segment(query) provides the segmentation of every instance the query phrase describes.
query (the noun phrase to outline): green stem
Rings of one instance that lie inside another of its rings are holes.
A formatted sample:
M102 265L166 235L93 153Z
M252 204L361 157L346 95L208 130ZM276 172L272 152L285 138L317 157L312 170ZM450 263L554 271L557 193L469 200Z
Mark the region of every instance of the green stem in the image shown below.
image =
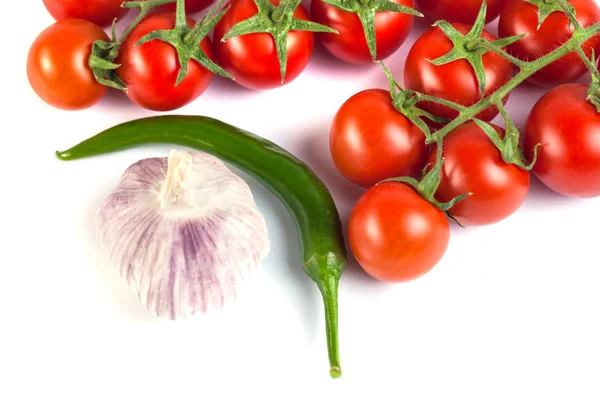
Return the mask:
M506 124L511 126L513 125L512 122L502 101L497 101L493 103L498 109Z
M420 94L418 94L419 101L428 101L435 102L437 103L456 110L459 111L465 110L467 107L464 106L454 102L444 99L438 98L434 96L427 95L418 93Z
M189 32L183 37L183 42L188 45L196 44L206 35L207 23L217 16L222 7L226 0L219 0L215 5L215 6L210 8L206 15L194 25L193 29Z
M151 9L163 5L172 3L178 0L148 0L146 1L136 1L124 2L122 6L124 8L140 8L140 11L138 15L121 35L119 38L118 42L121 43L128 37L131 32L143 19Z
M176 27L187 27L186 15L185 10L185 0L177 0L176 7Z
M509 82L481 101L460 111L459 116L442 128L433 134L428 141L430 143L439 142L460 125L467 122L472 119L481 112L491 106L498 103L519 85L536 72L557 60L572 51L576 51L581 48L581 45L600 32L600 22L589 27L576 29L571 39L557 49L538 59L530 62L526 62L522 64L521 71L512 78ZM438 99L432 98L431 100L443 104Z
M342 374L339 353L338 326L338 296L339 278L335 277L329 278L315 280L323 299L325 310L326 332L329 362L330 364L330 376L333 378L339 378Z
M466 43L465 46L464 46L467 51L471 52L477 49L480 45L483 40L479 39L475 39L477 40L471 40Z
M199 42L196 39L197 36L201 35L202 32L201 32L204 26L203 21L200 21L195 24L193 29L185 35L183 39L184 43L189 44Z
M555 0L559 5L567 16L575 28L576 29L582 29L582 27L578 20L577 20L575 15L571 12L571 8L569 3L565 0Z
M486 41L485 41L481 43L481 45L489 50L494 52L502 57L506 59L521 69L522 69L527 66L527 62L519 59L509 54L496 46L493 46L490 42Z
M277 8L273 12L271 16L272 21L276 23L281 22L285 15L287 15L291 10L295 10L299 5L301 1L295 0L282 0Z
M576 49L576 51L586 66L592 73L596 73L597 71L596 65L589 59L582 48L578 46Z
M117 41L117 45L111 49L109 54L112 60L116 59L118 55L120 45L140 23L151 9L159 6L167 4L172 3L177 0L148 0L146 1L136 1L124 2L122 5L123 8L140 8L140 12L137 16L121 35Z

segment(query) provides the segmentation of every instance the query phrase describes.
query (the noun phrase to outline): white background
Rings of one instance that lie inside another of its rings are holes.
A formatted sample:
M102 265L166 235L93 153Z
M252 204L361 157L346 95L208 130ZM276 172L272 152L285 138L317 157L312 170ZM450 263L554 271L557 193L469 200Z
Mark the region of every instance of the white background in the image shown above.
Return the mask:
M142 158L168 155L169 146L158 146L70 163L57 162L53 154L117 123L154 114L138 107L116 92L90 110L69 113L53 109L37 98L26 81L25 62L30 43L52 20L39 0L9 2L2 25L2 141L0 301L3 319L0 331L0 399L213 399L254 397L264 399L326 398L405 399L563 399L600 399L600 295L599 242L600 200L572 200L553 193L534 180L526 204L511 218L494 226L465 230L453 226L450 247L442 262L423 278L404 284L383 284L370 278L351 260L340 287L340 340L343 377L338 381L329 379L321 301L316 287L302 272L296 229L282 205L252 179L247 179L266 218L273 249L259 271L227 310L174 323L155 319L146 312L112 266L95 237L94 214L103 198L114 188L126 167ZM342 64L318 46L306 72L289 86L268 92L251 92L221 78L214 79L204 96L176 113L208 115L265 136L304 159L330 187L346 225L347 215L363 190L342 179L329 158L328 133L332 117L344 100L361 89L387 86L382 71L375 65L359 67ZM544 91L526 85L513 94L507 108L521 127L530 108ZM407 50L428 25L419 21L402 49L386 61L400 81Z

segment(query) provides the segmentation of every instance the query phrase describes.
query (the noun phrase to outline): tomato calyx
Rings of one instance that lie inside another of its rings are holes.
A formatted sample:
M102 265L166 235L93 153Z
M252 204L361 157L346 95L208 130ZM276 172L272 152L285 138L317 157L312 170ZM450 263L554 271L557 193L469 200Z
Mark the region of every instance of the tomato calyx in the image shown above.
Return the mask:
M538 24L537 28L539 29L547 17L554 12L560 12L565 13L569 16L571 20L575 18L575 8L571 4L564 0L524 0L527 2L532 4L538 8Z
M118 44L115 39L114 24L112 39L109 43L101 40L94 42L90 56L88 60L88 65L92 71L96 80L100 84L120 90L126 91L127 89L125 85L115 72L120 65L113 62L116 56L113 58L111 54L115 48L118 52Z
M513 123L505 119L505 131L504 138L501 138L496 130L487 122L474 118L473 120L485 133L500 152L504 162L508 164L513 164L524 170L528 171L532 170L537 160L538 154L538 148L540 144L536 144L533 149L533 157L531 163L528 162L524 152L519 146L519 141L520 133Z
M116 73L116 69L121 66L113 62L118 56L120 47L123 42L131 32L141 21L152 8L166 4L175 2L177 0L149 0L147 1L138 1L126 2L122 4L122 8L140 8L139 14L125 31L117 39L116 30L116 19L112 22L111 36L111 40L108 42L101 40L94 42L88 62L88 66L92 71L97 82L105 86L111 87L120 90L127 91L125 84Z
M209 11L192 29L188 27L186 20L184 0L177 0L176 19L175 27L170 30L157 30L150 33L141 38L135 45L137 47L153 40L159 40L171 45L176 49L179 61L180 67L175 86L178 86L186 76L188 68L188 62L193 59L205 68L211 72L234 80L232 75L219 66L209 58L199 45L199 44L210 32L228 10L230 5L221 10L226 0L221 0L213 7Z
M484 30L487 7L485 0L481 7L476 21L470 31L465 35L461 33L447 21L438 21L432 25L437 27L450 39L453 44L453 48L447 53L433 60L427 60L436 66L441 66L462 59L466 60L472 67L476 76L482 100L485 95L486 79L485 68L483 62L483 55L489 51L493 51L502 52L501 48L505 47L521 39L525 35L520 35L508 37L489 42L481 36Z
M444 159L442 155L443 142L439 142L437 147L438 149L437 153L436 164L427 172L425 172L431 165L427 165L424 169L424 175L420 181L411 177L396 177L387 179L382 181L377 184L378 185L388 182L401 182L406 184L413 188L420 196L435 207L443 211L452 219L456 221L448 212L454 205L472 195L472 193L468 193L457 196L448 202L442 203L438 201L434 197L441 183L442 171Z
M190 59L194 59L211 72L234 79L231 75L208 58L198 45L208 34L227 10L216 13L221 7L225 0L220 0L192 30L187 26L184 5L184 0L147 0L143 1L129 1L122 4L122 8L140 8L139 14L123 33L117 39L115 21L112 25L112 37L110 42L97 41L93 44L91 54L88 60L88 64L98 82L103 85L127 92L126 86L116 73L116 69L121 65L114 63L118 56L120 47L125 40L152 9L167 4L177 1L177 20L175 28L171 30L154 31L140 39L135 45L137 46L155 39L164 41L170 44L177 50L179 61L181 66L176 85L183 80L187 72L187 64Z
M382 61L380 63L389 82L389 89L393 104L396 110L406 117L424 133L427 142L430 143L432 139L431 131L428 125L424 122L423 118L427 118L431 121L442 124L448 123L449 120L434 115L416 106L416 104L426 98L441 103L458 110L464 109L464 107L455 103L436 98L432 98L411 90L407 90L401 87L388 68Z
M596 72L592 73L592 81L588 88L586 100L590 103L594 105L600 114L600 73Z
M273 5L269 0L254 0L259 12L252 17L238 23L231 28L223 37L220 41L224 42L232 38L255 33L268 33L272 35L275 43L280 66L281 82L283 84L286 76L288 55L287 44L287 40L288 32L292 30L297 31L303 31L333 33L337 34L337 31L327 26L310 21L299 19L293 16L294 12L301 5L301 0L282 0L278 6Z
M597 59L596 61L595 52L592 50L591 60L586 58L585 53L582 58L586 63L591 72L591 82L588 88L587 93L586 101L587 101L596 107L597 110L600 114L600 73L596 67Z
M379 12L393 12L407 14L412 16L423 17L423 14L413 8L399 4L389 0L323 0L323 2L346 12L356 13L360 20L364 31L366 41L373 61L377 61L377 49L375 27L375 15Z

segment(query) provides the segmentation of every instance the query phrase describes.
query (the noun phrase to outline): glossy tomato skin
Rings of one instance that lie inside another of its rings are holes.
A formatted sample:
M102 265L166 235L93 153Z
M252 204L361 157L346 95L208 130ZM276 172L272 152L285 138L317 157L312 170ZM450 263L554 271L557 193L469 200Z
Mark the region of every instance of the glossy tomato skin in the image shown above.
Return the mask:
M538 30L538 10L536 6L524 0L508 0L501 14L499 22L499 35L505 37L514 35L527 34L524 38L507 47L507 51L514 56L525 61L531 61L549 53L572 37L567 16L563 13L555 12L549 15ZM527 81L542 86L546 86L572 82L588 71L576 52L571 52L563 57L532 75ZM600 21L600 9L593 0L568 0L576 8L576 16L581 25L586 27ZM596 35L584 44L583 49L589 58L593 48L597 55L600 50L600 36Z
M270 33L255 33L229 39L225 42L221 41L225 34L236 24L257 14L258 10L253 0L232 0L230 9L214 28L214 49L218 64L234 76L237 83L247 88L258 90L271 89L282 86L281 79L280 66L274 40ZM307 65L312 54L314 43L314 36L312 32L302 31L290 31L287 36L288 59L286 76L284 85L297 78ZM310 19L308 12L301 4L294 13L295 18L306 20ZM275 5L279 4L279 0L269 0Z
M317 37L331 54L344 61L355 64L365 64L373 62L365 37L363 27L357 14L344 11L326 3L322 0L313 0L311 4L311 14L314 21L325 25L337 30L340 34L324 33L318 33ZM396 12L378 12L375 17L375 27L377 47L377 59L382 60L394 53L405 41L412 27L414 17L410 15ZM414 8L413 0L392 0L398 4Z
M475 23L478 14L482 5L483 0L417 0L418 8L424 15L432 21L445 20L449 22L462 23L472 25ZM487 6L486 23L493 21L498 17L506 0L487 0Z
M44 5L55 20L60 21L67 19L82 19L96 24L100 26L105 26L110 25L115 18L119 18L126 14L129 10L121 7L123 0L43 0Z
M538 158L533 170L535 174L546 186L557 192L570 197L589 198L600 196L600 115L594 106L586 101L587 87L582 84L566 84L553 89L543 96L534 106L527 120L524 141L524 148L528 156L532 158L534 146L539 143Z
M383 180L394 177L408 176L419 178L427 160L428 152L423 132L409 120L395 109L389 92L381 89L370 89L358 93L347 100L336 113L330 131L330 151L336 167L346 178L363 187L370 187Z
M482 100L475 73L471 65L463 59L439 66L434 65L427 60L433 60L447 53L452 49L453 45L449 38L438 28L434 27L421 36L414 44L409 53L406 60L404 80L406 88L414 90L430 95L452 101L465 106L470 106ZM509 81L513 75L513 64L494 53L488 52L482 57L487 76L485 91L486 96L492 93ZM445 106L428 102L421 102L419 106L435 115L450 119L458 117L458 112ZM498 113L497 107L490 107L480 113L477 118L488 121L492 120ZM459 31L464 34L468 33L470 26L456 23L453 26ZM485 30L482 36L489 41L497 39ZM507 97L503 101L507 101Z
M427 273L440 261L448 246L449 240L449 223L444 213L426 201L409 186L403 183L393 182L386 182L373 187L366 191L356 204L351 214L349 222L349 237L350 245L358 262L367 273L376 279L389 282L403 282L413 280Z
M464 226L480 226L494 224L512 215L524 202L529 191L530 183L530 176L529 172L513 164L508 164L503 161L501 153L481 128L472 121L462 125L450 133L444 141L443 156L445 161L442 169L441 182L435 197L439 202L448 202L463 194L472 193L472 195L459 202L449 210L453 217ZM429 164L434 165L436 161L437 146L435 146L429 159ZM504 130L497 126L491 124L500 136L504 137Z
M106 93L107 87L98 83L88 65L88 61L93 43L97 40L110 40L105 32L98 26L90 22L82 20L64 20L55 23L47 28L36 38L29 51L27 62L27 73L29 81L36 94L47 103L57 108L67 110L79 110L88 108L97 103Z
M194 13L201 11L205 9L212 4L216 0L185 0L185 6L186 14ZM159 10L168 11L176 11L176 3L170 3L172 4L167 4L159 8Z
M188 71L183 81L176 87L176 82L180 67L177 54L175 48L169 44L158 40L154 40L135 47L136 42L151 31L172 29L175 24L175 12L163 12L149 15L134 29L121 46L120 55L115 62L121 65L116 72L128 88L127 96L135 103L145 108L156 111L166 111L178 109L198 98L207 88L212 78L213 74L193 59L188 62ZM200 44L203 51L212 59L212 47L209 39L205 37ZM194 26L195 21L188 17L187 22L190 27Z

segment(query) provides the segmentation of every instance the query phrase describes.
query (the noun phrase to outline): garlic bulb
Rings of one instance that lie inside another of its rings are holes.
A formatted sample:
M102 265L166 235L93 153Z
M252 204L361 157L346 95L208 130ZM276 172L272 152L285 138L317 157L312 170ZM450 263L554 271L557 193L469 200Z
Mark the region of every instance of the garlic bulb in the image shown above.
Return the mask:
M221 309L226 302L235 296L238 285L255 270L268 253L270 246L265 220L257 207L250 189L242 179L230 171L225 164L213 156L204 153L172 150L168 158L152 158L139 161L128 168L121 178L119 185L103 202L96 216L98 238L122 276L130 285L145 308L157 316L173 319L178 319L213 309Z

